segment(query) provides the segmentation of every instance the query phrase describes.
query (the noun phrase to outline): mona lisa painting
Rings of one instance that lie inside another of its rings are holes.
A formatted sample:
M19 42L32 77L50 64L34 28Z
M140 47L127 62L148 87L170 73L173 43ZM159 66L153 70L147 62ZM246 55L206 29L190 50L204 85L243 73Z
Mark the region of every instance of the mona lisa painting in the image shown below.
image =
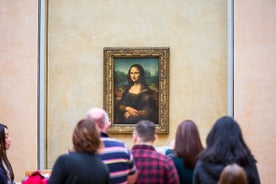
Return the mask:
M169 48L166 47L150 48L145 47L141 48L109 48L104 48L104 108L108 113L112 123L109 129L109 133L132 133L135 124L141 120L145 119L154 122L156 126L157 133L169 133L169 113L168 103L169 91Z

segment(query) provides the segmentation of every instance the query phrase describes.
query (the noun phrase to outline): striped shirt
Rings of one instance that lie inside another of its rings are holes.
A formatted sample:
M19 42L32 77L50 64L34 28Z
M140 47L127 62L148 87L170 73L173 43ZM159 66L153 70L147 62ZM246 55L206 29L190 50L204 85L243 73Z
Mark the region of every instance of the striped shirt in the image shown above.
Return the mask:
M100 155L101 160L108 166L111 180L110 183L113 184L125 184L127 183L128 175L131 175L136 173L136 169L132 155L124 143L113 138L111 138L106 134L102 132L101 133L101 141L102 141L104 145L104 149L102 151Z

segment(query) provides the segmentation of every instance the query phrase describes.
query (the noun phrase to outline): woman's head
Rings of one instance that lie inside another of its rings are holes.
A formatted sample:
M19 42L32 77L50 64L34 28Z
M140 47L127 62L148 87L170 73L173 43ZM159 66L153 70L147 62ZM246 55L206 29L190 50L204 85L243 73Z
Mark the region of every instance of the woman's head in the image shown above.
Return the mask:
M228 163L237 162L241 165L244 161L247 162L248 160L248 156L250 155L250 151L244 141L240 127L236 121L231 117L227 116L226 116L219 118L215 123L209 133L206 140L207 148L206 152L209 158L208 159L215 162L219 162Z
M223 142L231 143L234 140L232 139L236 139L240 140L241 136L241 130L239 126L236 121L232 118L227 116L225 116L218 119L213 126L207 137L207 146L211 146L217 142L218 141L222 143Z
M137 64L133 64L129 69L128 74L128 83L130 86L134 84L134 83L138 83L145 84L145 78L144 69L141 65Z
M92 154L96 152L100 147L101 145L100 136L98 131L97 126L94 122L89 120L83 119L84 120L80 120L74 130L72 139L74 148L75 151L80 152L87 152Z
M11 141L10 137L8 133L8 127L6 125L2 124L0 124L0 146L1 152L5 151L4 152L10 148Z
M231 164L227 166L223 169L223 170L220 176L220 178L218 184L247 184L247 177L245 172L243 168L236 164Z
M197 127L195 123L191 120L184 120L178 125L176 133L174 151L178 157L186 158L184 160L184 165L189 168L194 168L195 164L197 160L196 158L199 153L203 150L203 147L200 138L199 132Z
M1 161L0 162L0 167L4 173L4 174L7 178L9 180L13 181L14 179L14 175L12 167L7 157L6 151L10 148L11 140L8 133L8 127L6 125L2 124L0 124L0 157Z

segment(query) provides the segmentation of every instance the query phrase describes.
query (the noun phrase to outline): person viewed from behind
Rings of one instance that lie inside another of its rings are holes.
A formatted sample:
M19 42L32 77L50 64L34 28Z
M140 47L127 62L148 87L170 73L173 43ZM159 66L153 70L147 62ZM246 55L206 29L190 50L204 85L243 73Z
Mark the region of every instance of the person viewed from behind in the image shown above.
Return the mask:
M86 118L87 119L94 121L97 125L100 131L101 141L103 142L104 146L100 153L100 157L104 163L108 166L111 182L113 184L118 184L118 183L122 184L126 183L130 184L135 183L137 175L136 168L134 162L133 157L129 150L124 143L108 136L107 131L111 123L110 122L107 113L103 109L99 108L93 108L88 111Z
M89 184L93 183L102 184L109 184L109 174L107 166L103 163L96 153L101 147L100 136L96 125L93 121L85 120L86 119L79 121L74 130L72 139L73 145L73 151L67 154L62 155L58 157L53 167L52 172L50 176L48 184Z
M11 143L11 139L8 132L8 128L6 125L2 124L0 124L0 183L3 184L13 184L14 182L14 173L11 165L8 159L6 151L10 148Z
M179 179L177 171L171 158L161 153L157 152L153 146L154 141L155 141L157 136L155 130L155 126L153 122L146 120L140 120L136 125L133 134L133 138L134 144L132 148L132 151L134 158L138 171L138 175L136 183L139 184L179 184Z
M256 165L256 161L253 156L250 150L246 144L243 138L242 132L237 122L232 118L228 116L225 116L218 119L213 126L208 134L206 141L206 149L201 152L197 163L194 171L193 182L195 184L213 184L218 182L221 173L225 166L230 164L235 163L242 167L246 171L248 183L251 184L260 184L259 174Z
M243 168L236 164L231 164L227 166L223 169L223 170L220 176L220 178L218 184L247 184L247 181L246 174Z
M166 151L167 155L171 156L177 169L181 184L192 184L193 173L195 165L197 160L197 156L203 149L198 129L195 123L191 120L185 120L179 124L177 128L175 139L175 144L173 148Z

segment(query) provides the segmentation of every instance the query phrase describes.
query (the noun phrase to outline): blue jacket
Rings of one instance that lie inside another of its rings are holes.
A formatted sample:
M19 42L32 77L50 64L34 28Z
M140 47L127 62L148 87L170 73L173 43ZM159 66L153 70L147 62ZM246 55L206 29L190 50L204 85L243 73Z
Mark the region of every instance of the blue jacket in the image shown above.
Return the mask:
M3 170L0 168L0 184L7 184L7 179L5 175L4 174Z

